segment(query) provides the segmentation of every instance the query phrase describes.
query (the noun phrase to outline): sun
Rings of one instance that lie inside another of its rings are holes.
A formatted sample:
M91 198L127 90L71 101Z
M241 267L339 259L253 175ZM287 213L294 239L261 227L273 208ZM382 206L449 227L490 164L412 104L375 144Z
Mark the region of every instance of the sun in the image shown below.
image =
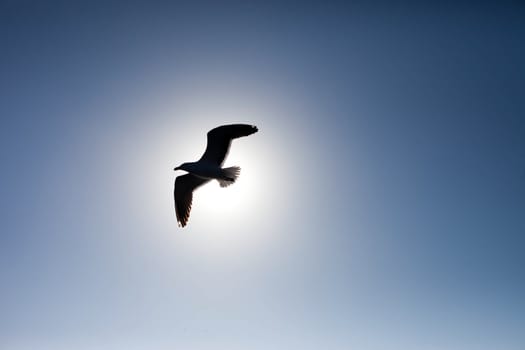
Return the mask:
M256 160L257 157L249 156L251 150L237 146L235 140L233 146L227 160L223 167L234 166L241 166L241 172L239 177L234 184L224 188L220 187L218 182L214 180L211 181L194 192L194 202L192 212L193 219L198 220L204 220L208 223L219 227L223 225L230 225L235 222L240 223L249 221L253 221L256 217L258 210L264 203L263 185L259 169L260 165ZM233 150L234 147L239 149Z

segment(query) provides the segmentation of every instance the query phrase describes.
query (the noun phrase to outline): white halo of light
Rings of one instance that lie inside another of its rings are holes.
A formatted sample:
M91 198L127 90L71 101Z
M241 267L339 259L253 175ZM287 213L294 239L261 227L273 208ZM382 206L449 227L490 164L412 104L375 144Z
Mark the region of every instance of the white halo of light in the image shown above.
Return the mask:
M122 133L126 136L114 138L112 150L120 155L110 157L114 162L110 165L117 174L127 168L126 177L122 182L126 205L130 210L143 216L144 228L149 237L168 232L176 242L179 253L181 249L192 256L210 257L213 261L240 257L248 258L269 244L277 233L272 228L284 221L290 202L290 188L294 186L291 177L292 172L288 161L291 139L285 134L288 127L278 121L279 116L287 112L282 110L276 111L256 103L249 103L242 96L217 98L221 103L200 103L204 98L182 98L178 95L173 99L186 102L168 106L156 106L154 111L146 107L133 113L140 115L144 113L156 115L144 123L145 118L135 118L142 123L129 125ZM241 174L236 183L226 188L220 188L216 181L211 181L194 192L193 204L188 225L184 228L177 227L173 199L173 188L175 177L184 174L180 171L174 172L173 168L184 162L199 160L206 146L206 133L216 126L231 123L244 123L256 125L259 129L258 133L234 140L224 166L241 166ZM121 163L115 164L113 159L119 159ZM155 236L161 242L162 236Z
M278 223L286 205L286 184L290 180L287 176L286 163L283 157L284 153L271 152L278 148L276 140L270 141L267 137L267 129L255 120L238 121L257 125L261 131L253 135L234 140L224 166L241 166L241 173L236 183L226 188L221 188L216 181L211 181L194 192L193 203L189 224L182 231L187 230L189 234L193 235L187 242L190 249L199 254L226 256L235 251L235 255L248 255L255 249L260 249L268 238L272 237L272 232L266 228ZM205 132L218 125L211 125L200 129L206 131L201 131L197 137L202 145L198 147L192 147L192 152L194 156L181 161L194 161L198 159L204 150L206 142Z

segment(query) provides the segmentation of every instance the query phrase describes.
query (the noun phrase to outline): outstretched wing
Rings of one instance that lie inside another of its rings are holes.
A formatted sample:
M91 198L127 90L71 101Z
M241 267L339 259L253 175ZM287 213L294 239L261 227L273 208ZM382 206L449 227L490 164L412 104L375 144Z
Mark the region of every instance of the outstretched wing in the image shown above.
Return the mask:
M258 127L245 124L233 124L231 125L224 125L213 129L207 133L207 146L203 155L199 161L203 161L221 166L223 163L228 153L232 139L250 135L258 131Z
M193 191L197 188L201 186L211 180L207 179L201 178L191 174L185 174L187 175L178 176L175 181L174 192L175 210L177 219L179 226L184 227L187 223L191 209L192 203Z

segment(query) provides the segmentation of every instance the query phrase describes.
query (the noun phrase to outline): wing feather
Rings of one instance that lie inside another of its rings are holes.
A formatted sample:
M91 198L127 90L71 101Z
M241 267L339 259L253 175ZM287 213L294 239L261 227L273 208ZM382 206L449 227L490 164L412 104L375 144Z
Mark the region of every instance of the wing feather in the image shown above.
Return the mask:
M223 163L229 151L231 143L233 139L250 135L258 131L256 126L244 124L232 124L230 125L225 125L214 128L207 133L207 146L203 155L199 161L204 161L222 166Z
M207 179L201 178L191 174L185 174L187 175L178 176L175 181L174 190L174 194L175 210L177 219L179 226L183 227L187 224L189 217L192 205L193 191L197 188L201 186L211 180Z

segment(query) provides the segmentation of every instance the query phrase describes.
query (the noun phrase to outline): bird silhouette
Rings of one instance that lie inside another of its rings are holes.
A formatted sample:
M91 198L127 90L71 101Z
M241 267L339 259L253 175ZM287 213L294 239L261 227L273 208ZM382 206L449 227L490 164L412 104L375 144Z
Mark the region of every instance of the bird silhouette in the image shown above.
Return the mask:
M178 225L184 228L188 221L192 205L193 195L194 190L213 179L217 180L221 187L226 187L234 183L240 174L240 167L236 166L225 168L221 168L229 151L232 140L241 137L248 136L257 132L258 128L255 126L244 124L233 124L216 127L207 133L207 146L205 151L201 158L196 162L185 162L173 170L185 170L187 174L176 177L174 188L174 195L175 209Z

